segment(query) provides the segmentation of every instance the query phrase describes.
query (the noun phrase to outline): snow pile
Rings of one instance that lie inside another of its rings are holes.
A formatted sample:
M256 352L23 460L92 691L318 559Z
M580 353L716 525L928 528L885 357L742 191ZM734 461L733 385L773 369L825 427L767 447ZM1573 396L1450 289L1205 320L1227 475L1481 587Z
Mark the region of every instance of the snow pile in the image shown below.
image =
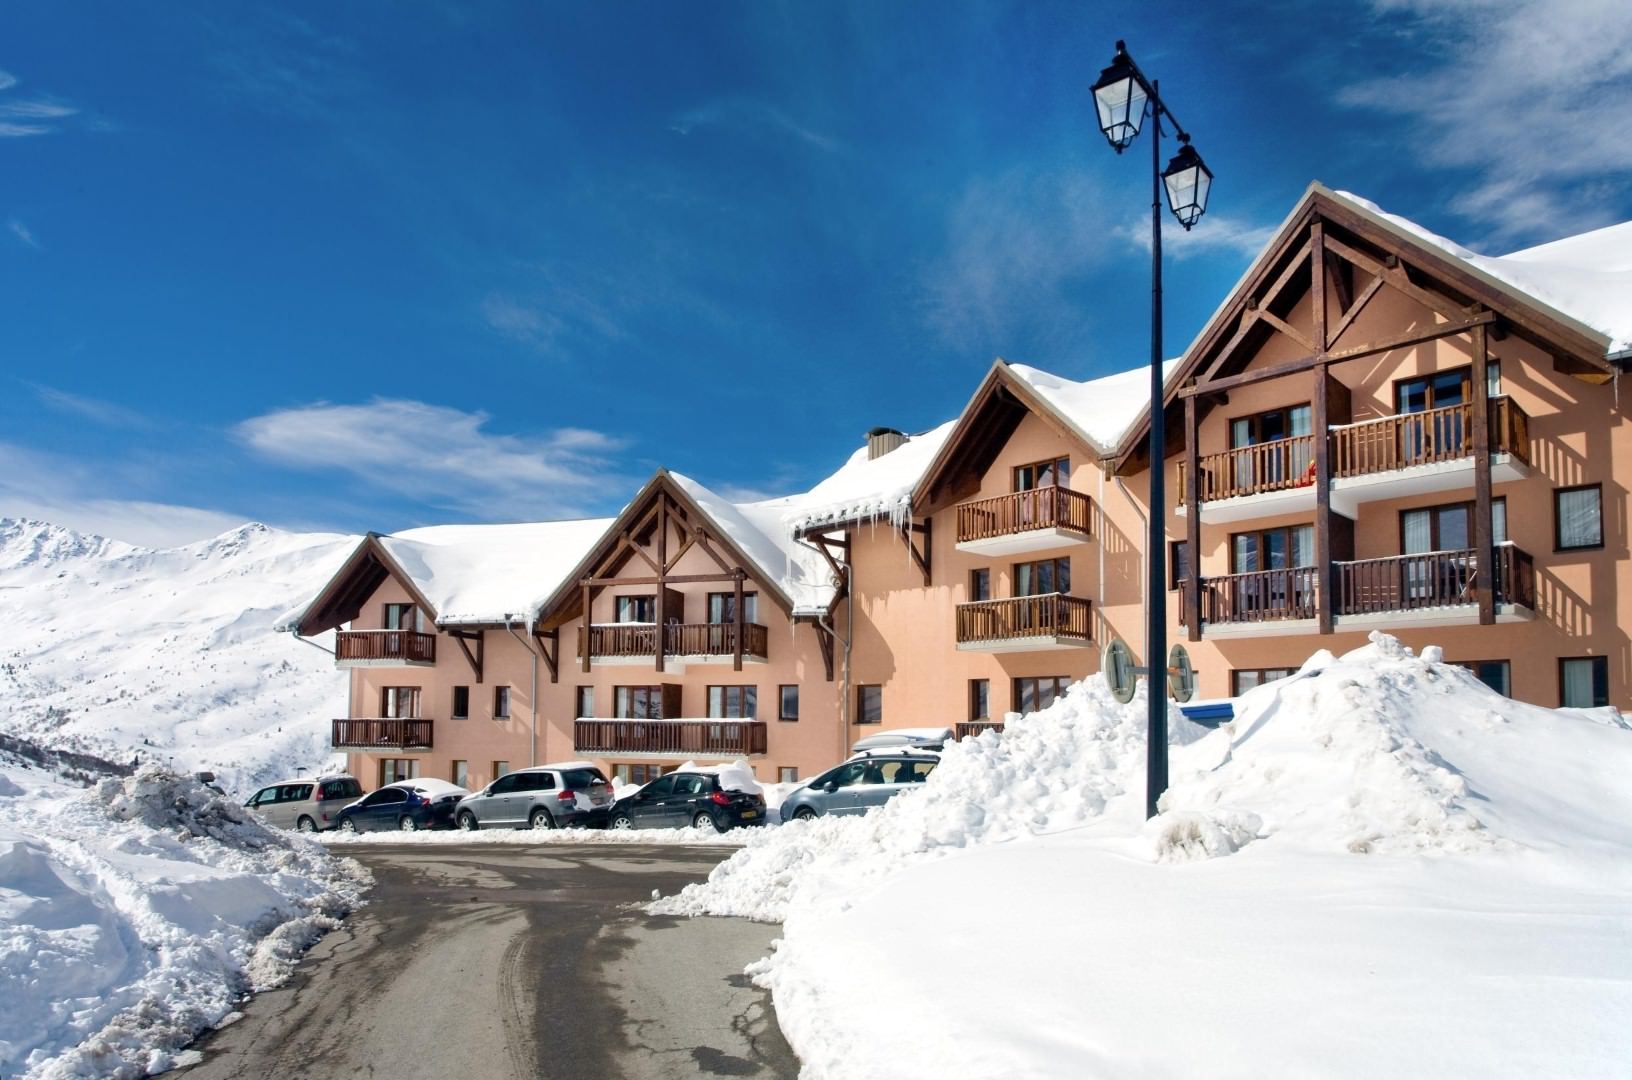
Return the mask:
M788 533L797 534L814 527L857 521L887 519L897 526L909 514L913 490L957 424L952 419L927 432L913 435L895 449L874 459L865 446L855 451L843 466L806 493L788 500L781 519Z
M0 1075L34 1077L138 1077L176 1064L175 1052L202 1031L226 1019L246 993L283 982L303 951L357 903L370 882L366 871L350 860L334 859L312 841L263 826L237 805L194 780L160 770L145 770L129 780L106 780L95 790L73 794L23 773L11 773L6 786L18 791L0 803L0 1002Z
M752 839L745 849L715 869L707 880L649 905L652 913L739 916L765 921L782 921L801 896L820 897L830 876L853 882L877 881L917 861L966 847L1068 829L1099 816L1112 798L1143 787L1146 706L1142 691L1126 706L1114 701L1102 675L1096 675L1075 685L1047 709L1020 719L1000 735L990 733L949 745L921 789L900 794L881 807L859 817L830 816L790 824ZM1170 709L1169 724L1175 742L1199 739L1204 731Z

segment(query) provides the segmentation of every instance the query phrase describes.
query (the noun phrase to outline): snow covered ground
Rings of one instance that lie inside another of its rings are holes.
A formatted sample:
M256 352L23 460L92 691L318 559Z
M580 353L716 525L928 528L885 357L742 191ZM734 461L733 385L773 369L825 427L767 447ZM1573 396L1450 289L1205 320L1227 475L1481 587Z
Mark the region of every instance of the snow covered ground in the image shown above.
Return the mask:
M277 616L305 599L337 569L356 541L341 535L285 533L251 523L205 542L167 550L144 549L38 522L0 519L0 732L54 748L86 752L127 764L137 756L184 771L213 770L227 791L246 795L263 782L339 761L328 745L330 715L346 701L346 676L322 652L271 630Z
M703 884L653 904L658 912L741 915L784 922L784 938L753 974L774 992L779 1021L812 1077L1627 1076L1632 1035L1632 729L1613 711L1546 710L1503 699L1429 649L1419 658L1383 635L1340 660L1318 653L1295 678L1261 687L1240 700L1234 722L1210 734L1175 720L1171 791L1157 820L1143 822L1143 702L1116 706L1097 677L1004 732L951 746L927 784L864 817L799 823L756 836Z
M265 828L239 807L193 780L155 769L87 791L49 781L39 771L0 767L0 1022L0 1076L46 1080L68 1077L140 1077L187 1060L178 1050L202 1030L229 1020L244 994L283 982L303 951L357 902L369 883L368 872L352 860L331 857L321 846L295 834Z

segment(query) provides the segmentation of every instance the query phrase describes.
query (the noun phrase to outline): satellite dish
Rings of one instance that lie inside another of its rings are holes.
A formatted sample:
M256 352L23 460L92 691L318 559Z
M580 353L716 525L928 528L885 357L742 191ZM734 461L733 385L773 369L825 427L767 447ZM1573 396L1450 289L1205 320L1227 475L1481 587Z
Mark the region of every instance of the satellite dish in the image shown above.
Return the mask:
M1175 644L1170 651L1167 672L1167 680L1169 689L1173 698L1180 703L1186 703L1194 697L1196 689L1196 675L1186 649L1181 645Z
M1114 699L1123 704L1130 702L1134 695L1136 679L1132 654L1121 638L1113 638L1105 647L1102 654L1102 669Z

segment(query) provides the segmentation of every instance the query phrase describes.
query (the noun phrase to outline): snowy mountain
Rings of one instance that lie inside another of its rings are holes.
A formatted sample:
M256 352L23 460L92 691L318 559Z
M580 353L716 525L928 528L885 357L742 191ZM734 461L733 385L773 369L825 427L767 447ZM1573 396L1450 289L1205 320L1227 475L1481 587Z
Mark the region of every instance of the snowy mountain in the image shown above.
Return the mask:
M128 763L137 756L187 770L214 770L231 793L302 767L311 770L337 760L328 748L328 720L345 708L346 677L321 651L270 629L275 618L307 597L336 571L357 538L335 534L297 534L250 523L207 541L172 549L147 549L37 521L0 519L0 733Z

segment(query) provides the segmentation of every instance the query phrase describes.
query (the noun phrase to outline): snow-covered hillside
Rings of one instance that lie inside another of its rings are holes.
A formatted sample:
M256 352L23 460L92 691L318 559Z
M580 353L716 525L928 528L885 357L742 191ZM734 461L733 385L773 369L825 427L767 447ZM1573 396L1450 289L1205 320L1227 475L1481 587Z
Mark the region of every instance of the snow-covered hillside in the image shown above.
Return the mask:
M302 767L313 769L335 760L328 747L328 722L345 704L345 677L322 652L270 629L275 618L311 595L339 566L357 538L333 534L297 534L250 523L207 541L171 549L145 549L35 521L0 519L0 731L51 747L94 753L127 764L137 756L186 770L214 770L230 793Z

